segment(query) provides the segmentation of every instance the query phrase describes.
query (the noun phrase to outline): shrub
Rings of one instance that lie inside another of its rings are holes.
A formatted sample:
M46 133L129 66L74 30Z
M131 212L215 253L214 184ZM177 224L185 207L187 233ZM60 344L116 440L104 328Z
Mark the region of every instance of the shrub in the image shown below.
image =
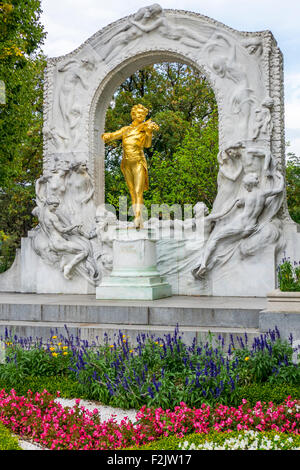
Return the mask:
M289 259L284 259L282 263L277 267L279 287L281 291L300 291L300 265L295 260L293 266Z
M22 450L18 443L18 438L14 436L12 436L10 431L0 422L0 450Z
M60 392L61 396L65 398L88 398L81 394L79 384L68 377L47 377L43 376L39 377L25 376L22 381L18 381L15 377L3 379L4 378L0 379L0 390L3 389L7 391L14 389L17 395L26 395L29 389L34 393L42 393L46 388L50 394L56 396L58 390Z
M258 401L264 402L268 402L270 401L278 405L284 401L287 396L293 396L293 399L300 400L300 387L289 385L291 384L280 384L282 385L268 383L258 384L252 384L241 387L238 388L237 393L240 397L242 397L248 401L250 406L254 406ZM228 405L236 405L240 402L236 399L234 404L232 400L228 400Z
M251 347L249 347L246 340L238 338L239 345L236 349L233 340L229 348L235 360L237 360L237 373L239 377L239 385L246 385L252 383L260 383L269 382L275 384L289 383L291 385L300 385L300 370L299 366L293 363L293 356L294 350L292 346L292 334L289 341L281 339L278 329L276 329L260 336L255 337Z

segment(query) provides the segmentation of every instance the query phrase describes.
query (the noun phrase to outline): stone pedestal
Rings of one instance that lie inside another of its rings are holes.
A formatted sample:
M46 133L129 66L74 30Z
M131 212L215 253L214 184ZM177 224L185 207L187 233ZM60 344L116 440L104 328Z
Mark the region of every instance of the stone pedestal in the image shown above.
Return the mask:
M150 229L144 229L138 230L131 228L129 229L117 229L113 246L113 269L109 277L104 277L100 285L96 289L96 299L124 299L153 300L171 296L172 295L171 286L162 278L157 270L156 263L156 241L153 236L155 232Z

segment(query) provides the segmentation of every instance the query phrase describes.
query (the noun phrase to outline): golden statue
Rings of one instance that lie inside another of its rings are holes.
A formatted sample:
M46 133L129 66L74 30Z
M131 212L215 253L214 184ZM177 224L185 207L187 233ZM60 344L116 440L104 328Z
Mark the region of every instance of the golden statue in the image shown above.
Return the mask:
M152 136L153 132L159 130L159 126L150 119L146 121L145 120L149 110L141 104L134 105L131 111L132 123L128 126L123 127L119 130L111 133L105 133L101 136L105 143L122 138L123 156L121 164L121 170L125 178L131 197L135 217L134 222L136 228L143 228L143 223L141 210L143 205L143 192L148 189L148 172L146 159L143 150L144 147L149 148L152 142Z

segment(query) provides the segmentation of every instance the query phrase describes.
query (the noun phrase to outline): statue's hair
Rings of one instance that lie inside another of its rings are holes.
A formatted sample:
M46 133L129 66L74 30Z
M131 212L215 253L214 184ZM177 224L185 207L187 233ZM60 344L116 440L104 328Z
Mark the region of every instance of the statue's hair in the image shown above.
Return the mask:
M154 12L158 14L158 13L162 13L163 12L163 8L158 4L156 3L149 6L150 11Z
M146 107L141 104L136 104L138 105L134 105L131 110L131 117L133 116L138 109L142 109L144 111L145 115L147 115L149 111L150 110L146 108Z
M141 21L143 18L146 12L146 11L150 11L151 13L158 14L162 13L163 11L162 7L158 4L152 4L152 5L145 7L140 8L136 13L134 16L134 20L137 21Z
M83 160L79 161L75 161L70 163L70 169L73 170L77 170L82 164L86 164L84 165L88 166L88 164L87 160Z

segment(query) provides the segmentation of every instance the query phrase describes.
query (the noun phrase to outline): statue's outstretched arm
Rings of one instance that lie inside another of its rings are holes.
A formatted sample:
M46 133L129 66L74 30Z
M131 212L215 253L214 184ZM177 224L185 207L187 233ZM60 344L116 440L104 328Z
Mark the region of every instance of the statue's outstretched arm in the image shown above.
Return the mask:
M221 213L213 214L208 215L210 216L205 217L206 222L208 220L209 220L213 221L221 218L226 215L233 209L235 205L241 202L241 200L239 199L237 199L232 202L232 203L227 210Z
M265 191L264 190L264 194L266 197L270 197L279 194L283 191L284 187L284 179L282 175L278 175L278 179L280 179L280 183L278 187L276 188Z
M148 33L156 29L164 23L162 22L164 22L162 18L159 18L148 25L144 25L137 21L131 20L130 21L133 25L140 29L142 32L147 33Z
M122 138L125 127L121 128L121 129L114 132L109 133L105 133L101 135L102 140L103 139L105 143L110 142L114 140L117 140Z

